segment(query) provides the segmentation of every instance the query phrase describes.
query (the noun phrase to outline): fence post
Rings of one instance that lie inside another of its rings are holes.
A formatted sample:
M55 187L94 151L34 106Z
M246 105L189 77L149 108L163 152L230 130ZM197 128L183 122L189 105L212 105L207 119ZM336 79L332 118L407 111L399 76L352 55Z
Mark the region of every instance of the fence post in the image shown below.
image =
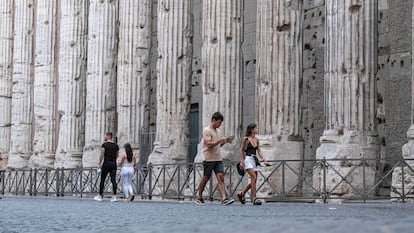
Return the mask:
M63 197L64 197L65 187L65 169L63 166L60 170L61 174L60 175L60 196Z
M18 172L16 169L15 176L15 195L19 194L18 193Z
M136 190L135 192L137 195L140 194L139 185L140 187L139 183L140 185L140 178L139 174L140 170L140 166L135 167L137 168L133 168L135 169L136 179L136 183L135 190Z
M48 188L49 174L49 169L46 169L45 172L45 196L48 196Z
M180 199L181 192L180 183L181 183L180 180L181 166L179 165L177 165L177 173L178 171L177 177L178 175L177 180L178 178L177 185L177 201L181 200Z
M210 178L209 181L209 197L210 201L213 201L213 192L214 194L213 190L214 192L213 187L213 179Z
M152 163L150 163L148 167L149 171L148 170L149 177L149 181L148 183L149 187L148 191L149 189L148 197L150 201L152 198Z
M83 175L84 169L82 167L78 168L78 169L80 173L79 174L79 183L80 181L79 185L80 193L80 197L83 197Z
M33 194L33 170L31 167L29 174L29 195L32 196Z
M232 193L233 188L232 175L233 174L232 169L232 165L234 165L230 162L228 163L229 169L229 185L230 189L229 192L229 196L232 197L233 191Z
M364 157L362 160L363 165L362 170L363 168L363 193L362 195L363 203L366 203L367 196L366 191L366 166L365 168L366 164L366 160Z
M6 194L5 193L5 175L6 171L2 171L1 173L2 179L1 177L2 185L2 195Z
M195 197L197 195L196 184L196 174L197 176L196 172L197 173L196 169L197 167L195 162L193 162L192 166L193 166L192 170L193 174L193 189L194 191L193 196Z
M34 196L37 196L37 168L35 168L34 171L33 182L34 186L33 186L34 188L33 193L34 191Z
M56 168L55 170L56 178L55 186L56 188L56 196L59 197L60 195L60 191L59 193L60 189L60 168Z
M282 195L285 199L286 196L285 191L285 162L283 159L282 164Z
M404 204L405 200L405 188L404 181L405 183L404 172L404 168L406 164L405 165L405 160L402 167L401 166L402 172L402 176L401 174L402 180L402 201Z
M326 184L327 184L326 180L327 164L325 156L322 161L323 171L323 201L326 205L327 201L327 189Z

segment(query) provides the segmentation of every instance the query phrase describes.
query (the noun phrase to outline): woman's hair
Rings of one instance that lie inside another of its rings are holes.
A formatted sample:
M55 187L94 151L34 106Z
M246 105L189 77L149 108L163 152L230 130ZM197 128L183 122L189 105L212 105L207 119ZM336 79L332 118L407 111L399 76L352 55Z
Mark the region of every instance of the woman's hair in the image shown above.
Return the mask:
M252 133L253 129L254 129L258 126L256 125L258 124L252 123L248 125L246 131L246 137L250 136Z
M124 146L125 152L127 156L127 160L128 162L132 162L133 156L133 152L130 144L128 143L127 142Z

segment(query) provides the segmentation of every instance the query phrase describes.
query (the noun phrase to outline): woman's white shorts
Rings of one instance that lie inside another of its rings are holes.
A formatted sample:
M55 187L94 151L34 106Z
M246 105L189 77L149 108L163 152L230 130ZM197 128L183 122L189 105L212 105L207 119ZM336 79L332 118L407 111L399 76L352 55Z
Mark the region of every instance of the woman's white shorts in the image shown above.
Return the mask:
M245 161L244 168L245 170L252 169L255 171L259 171L259 170L256 165L255 160L253 156L245 156Z

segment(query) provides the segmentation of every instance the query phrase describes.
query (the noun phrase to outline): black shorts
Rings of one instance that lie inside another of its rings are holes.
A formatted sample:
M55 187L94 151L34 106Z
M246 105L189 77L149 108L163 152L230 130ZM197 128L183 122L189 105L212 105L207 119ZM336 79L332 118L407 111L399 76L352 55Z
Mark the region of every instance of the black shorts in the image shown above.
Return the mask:
M210 177L211 176L213 171L216 173L214 174L220 173L224 173L224 166L223 161L205 161L203 162L204 168L204 176Z

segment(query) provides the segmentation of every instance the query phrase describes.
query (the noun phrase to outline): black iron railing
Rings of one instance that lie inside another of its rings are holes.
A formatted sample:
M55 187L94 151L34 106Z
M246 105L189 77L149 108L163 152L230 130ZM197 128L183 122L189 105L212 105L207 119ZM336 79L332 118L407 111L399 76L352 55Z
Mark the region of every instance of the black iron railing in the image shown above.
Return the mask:
M262 168L258 173L258 180L257 184L258 196L270 201L303 200L318 200L326 202L330 199L346 199L357 200L388 199L393 198L402 201L414 197L414 170L410 165L411 161L404 160L354 159L322 159L320 160L277 160L268 162L273 166ZM96 195L98 191L100 176L96 169L91 168L61 169L37 169L0 171L0 195L32 195L77 196L81 197ZM133 183L136 194L145 199L159 198L178 199L176 200L191 199L196 196L199 181L203 174L203 164L152 164L136 167ZM249 181L248 175L241 177L237 172L236 163L225 162L225 183L227 195L235 197ZM211 200L218 196L218 191L215 178L212 178L207 186L204 194ZM105 189L108 194L112 188L108 178L105 184ZM395 188L391 183L392 178L398 184ZM120 183L119 171L116 179ZM123 188L118 185L119 192Z

